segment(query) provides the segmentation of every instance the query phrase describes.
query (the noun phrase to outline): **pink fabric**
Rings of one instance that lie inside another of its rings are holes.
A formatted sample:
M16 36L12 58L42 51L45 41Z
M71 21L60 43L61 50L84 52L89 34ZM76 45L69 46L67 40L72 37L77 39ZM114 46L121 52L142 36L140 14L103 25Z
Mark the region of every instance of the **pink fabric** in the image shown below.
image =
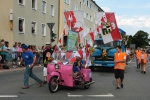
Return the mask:
M32 49L28 49L28 51L33 52L33 50Z
M22 48L18 47L17 46L17 51L20 52L22 52Z

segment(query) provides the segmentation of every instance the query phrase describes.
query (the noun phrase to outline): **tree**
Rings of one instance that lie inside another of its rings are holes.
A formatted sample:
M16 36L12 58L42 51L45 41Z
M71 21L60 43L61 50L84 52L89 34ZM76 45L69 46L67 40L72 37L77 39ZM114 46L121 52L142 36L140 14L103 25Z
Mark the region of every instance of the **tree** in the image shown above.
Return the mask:
M136 47L142 47L142 48L149 45L150 39L149 37L148 39L149 35L148 33L141 30L137 32L132 38L132 44L136 44Z

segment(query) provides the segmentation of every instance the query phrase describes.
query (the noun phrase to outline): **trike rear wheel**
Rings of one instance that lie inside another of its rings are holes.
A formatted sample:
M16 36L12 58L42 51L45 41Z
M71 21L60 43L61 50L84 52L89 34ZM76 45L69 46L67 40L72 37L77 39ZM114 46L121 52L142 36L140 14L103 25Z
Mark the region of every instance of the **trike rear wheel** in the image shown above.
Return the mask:
M58 76L54 76L50 79L49 84L49 89L51 93L56 93L58 91L59 87L59 83Z

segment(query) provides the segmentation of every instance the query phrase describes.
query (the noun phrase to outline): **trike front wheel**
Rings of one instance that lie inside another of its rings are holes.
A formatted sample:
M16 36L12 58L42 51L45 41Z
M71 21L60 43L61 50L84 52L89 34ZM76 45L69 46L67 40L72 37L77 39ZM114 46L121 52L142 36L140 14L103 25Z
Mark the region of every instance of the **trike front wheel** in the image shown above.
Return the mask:
M89 89L90 88L90 84L86 85L86 83L84 87L85 89ZM89 83L92 82L92 78L91 77Z
M59 83L58 76L54 76L50 79L49 84L49 89L51 93L56 93L58 91L59 87Z

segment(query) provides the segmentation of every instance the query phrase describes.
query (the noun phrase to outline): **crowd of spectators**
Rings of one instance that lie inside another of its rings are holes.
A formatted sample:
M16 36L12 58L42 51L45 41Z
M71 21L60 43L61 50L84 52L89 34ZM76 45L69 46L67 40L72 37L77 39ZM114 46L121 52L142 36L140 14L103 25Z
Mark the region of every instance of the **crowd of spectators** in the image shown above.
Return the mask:
M18 64L19 60L20 62L22 50L21 46L25 44L20 42L15 42L12 48L9 47L9 42L4 40L3 38L1 41L0 39L0 68L3 68L3 65L8 65L8 63L12 62L11 63L11 65L9 65L9 69L10 68L24 67L24 63L23 63L19 65ZM36 65L41 66L43 63L43 52L45 49L45 45L41 47L39 45L38 47L35 45L28 45L28 50L32 52L33 52L33 53L36 57ZM63 45L57 46L59 45L53 45L55 46L51 46L52 53L53 52L62 51L66 51L66 46L61 46Z

